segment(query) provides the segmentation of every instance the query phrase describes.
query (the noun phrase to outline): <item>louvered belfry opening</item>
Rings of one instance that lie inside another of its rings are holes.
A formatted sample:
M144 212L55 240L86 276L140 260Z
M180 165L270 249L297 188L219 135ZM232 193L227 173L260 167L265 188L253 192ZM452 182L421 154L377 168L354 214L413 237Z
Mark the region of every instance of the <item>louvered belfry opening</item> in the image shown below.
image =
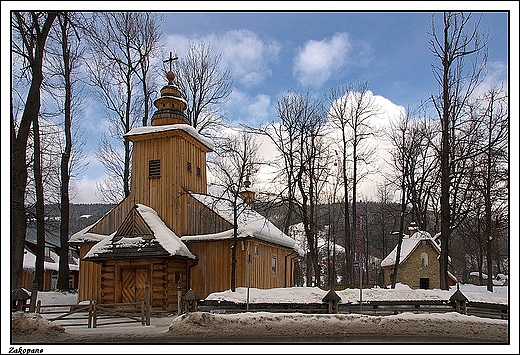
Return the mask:
M149 178L159 178L161 175L161 171L160 160L156 159L158 160L149 160Z

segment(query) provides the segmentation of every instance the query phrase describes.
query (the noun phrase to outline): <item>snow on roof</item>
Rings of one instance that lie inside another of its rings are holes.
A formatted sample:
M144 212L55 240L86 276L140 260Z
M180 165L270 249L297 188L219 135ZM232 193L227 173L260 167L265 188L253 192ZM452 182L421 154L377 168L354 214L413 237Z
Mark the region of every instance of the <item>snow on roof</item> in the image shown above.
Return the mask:
M46 258L44 262L44 270L59 271L59 256L55 252L51 250L50 253L50 259ZM28 270L35 270L36 257L31 251L26 248L24 251L23 262L23 269ZM79 259L74 257L71 262L69 259L69 271L79 271Z
M109 238L105 238L93 246L89 252L85 256L85 258L95 258L109 254L114 253L114 247L118 249L131 248L138 252L144 247L148 246L152 243L156 242L171 256L176 256L187 257L196 260L196 256L190 252L186 246L174 232L169 229L158 215L156 211L149 207L141 204L136 204L136 210L149 227L153 234L153 240L143 238L141 236L132 238L127 236L117 240L114 239L115 233Z
M115 232L114 233L110 235L106 235L93 233L88 232L93 226L99 222L99 221L96 222L86 227L72 235L70 239L69 240L69 244L93 243L96 243L107 238L112 237Z
M238 216L238 237L243 238L252 237L262 241L278 245L292 249L301 256L305 255L303 249L297 244L295 240L286 235L267 219L247 206ZM227 221L233 226L233 206L230 199L201 194L190 192L193 197ZM233 229L213 234L187 236L183 236L181 240L186 242L191 241L203 241L229 239L233 237Z
M181 240L171 229L170 230L159 216L156 211L149 207L141 204L137 204L137 210L152 231L155 238L163 247L166 250L173 256L185 256L194 259L197 257L190 252L186 245Z
M149 134L161 132L178 131L183 131L191 136L201 143L209 149L213 151L214 149L214 144L211 139L200 134L197 131L193 126L186 124L169 124L171 125L150 126L138 127L131 130L124 135L124 137L128 137Z
M431 242L440 255L440 249L438 245L434 241L429 233L425 231L417 231L411 236L403 236L399 260L399 263L402 263L422 240L426 240ZM397 244L396 246L381 263L381 267L386 267L390 266L395 265L395 263L397 252Z

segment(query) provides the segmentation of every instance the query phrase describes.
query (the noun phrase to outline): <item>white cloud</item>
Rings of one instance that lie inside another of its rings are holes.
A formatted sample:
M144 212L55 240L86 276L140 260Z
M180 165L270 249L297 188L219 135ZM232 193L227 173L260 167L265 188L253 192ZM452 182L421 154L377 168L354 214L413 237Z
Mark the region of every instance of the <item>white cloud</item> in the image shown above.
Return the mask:
M497 61L489 63L486 75L483 80L473 93L475 97L481 96L485 94L489 89L493 88L497 88L502 85L507 89L507 72L508 68L506 63Z
M237 121L246 122L251 125L251 124L264 122L269 116L271 102L271 98L267 95L262 94L258 94L254 96L250 96L246 93L235 88L232 93L230 99L225 106L232 108L233 112L238 112L239 117L232 117L232 121Z
M221 37L215 37L212 41L222 54L223 65L229 67L235 79L240 83L247 86L253 86L259 84L266 78L272 74L268 64L275 61L280 51L280 45L275 41L265 41L259 38L254 32L247 30L234 30L228 31Z
M269 68L269 64L276 61L281 47L279 43L273 40L264 40L258 37L254 32L247 30L232 30L224 33L223 35L211 34L204 37L197 37L189 38L179 35L171 35L167 36L167 42L170 48L175 48L176 53L180 56L185 54L189 42L197 42L201 41L211 44L214 54L221 54L222 58L222 68L229 68L235 81L246 86L253 86L259 84L272 74Z
M326 38L319 41L315 40L309 40L300 50L294 59L293 75L302 85L307 86L319 87L335 76L340 75L347 69L354 66L361 67L367 67L370 63L372 59L372 48L368 43L352 37L347 32L338 32L331 38Z
M335 73L347 64L347 60L352 48L352 41L347 33L337 33L330 39L324 39L320 41L312 40L307 42L294 59L294 66L293 73L302 85L311 85L319 87L331 77Z

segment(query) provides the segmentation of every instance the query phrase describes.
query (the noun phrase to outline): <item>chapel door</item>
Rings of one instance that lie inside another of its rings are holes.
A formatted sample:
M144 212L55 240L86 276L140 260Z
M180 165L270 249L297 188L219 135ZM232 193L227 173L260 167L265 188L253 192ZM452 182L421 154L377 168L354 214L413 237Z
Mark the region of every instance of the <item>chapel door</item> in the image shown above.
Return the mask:
M124 303L140 302L145 296L145 284L147 279L148 271L146 268L122 268L121 271L121 302Z

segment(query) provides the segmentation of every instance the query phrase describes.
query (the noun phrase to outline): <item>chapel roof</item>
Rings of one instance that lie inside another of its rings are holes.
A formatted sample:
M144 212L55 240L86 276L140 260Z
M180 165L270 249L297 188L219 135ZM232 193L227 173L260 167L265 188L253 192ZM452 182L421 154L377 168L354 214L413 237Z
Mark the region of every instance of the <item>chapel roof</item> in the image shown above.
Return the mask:
M191 259L196 259L195 255L191 253L187 247L173 231L169 229L159 216L156 211L149 207L141 204L136 204L130 211L115 233L94 245L89 252L85 255L84 259L90 261L112 259L142 258L159 257L183 257Z
M238 217L238 238L254 238L269 243L287 248L292 249L302 257L305 251L296 243L296 241L285 234L267 219L246 205ZM233 206L230 199L220 194L201 194L190 192L190 195L232 225L233 225ZM201 235L184 236L180 239L185 242L222 240L233 238L233 228L226 231L218 233Z

